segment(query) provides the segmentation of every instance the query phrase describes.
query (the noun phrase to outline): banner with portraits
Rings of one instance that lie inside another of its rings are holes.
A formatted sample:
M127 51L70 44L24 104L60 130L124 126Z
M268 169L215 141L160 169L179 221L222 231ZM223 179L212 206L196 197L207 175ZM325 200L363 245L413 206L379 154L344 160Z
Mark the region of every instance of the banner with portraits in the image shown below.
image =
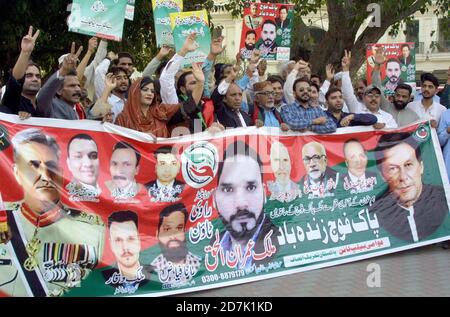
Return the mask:
M179 52L183 46L187 37L192 33L196 33L196 50L188 53L185 57L185 61L183 67L188 67L194 63L203 63L209 54L211 45L211 37L208 14L206 10L200 10L198 11L182 12L174 13L170 13L171 27L175 45L175 50Z
M106 39L108 40L121 41L122 39L125 16L128 0L73 0L71 10L71 14L68 19L69 31L73 32Z
M371 77L375 63L374 57L376 52L376 47L383 47L383 53L386 59L385 63L381 68L381 73L382 87L383 85L385 95L393 95L398 84L403 83L411 85L414 91L416 84L416 77L415 43L411 42L405 43L373 44L367 44L366 54L367 72L367 78L368 84L371 84Z
M254 50L257 49L259 50L263 59L269 60L288 61L290 58L291 36L291 32L293 25L294 12L293 10L294 6L290 4L258 3L246 2L244 8L244 14L243 18L240 48L240 54L243 59L250 59Z
M172 32L170 14L179 12L183 11L183 0L152 0L152 6L154 22L155 26L156 42L158 47L165 45L173 46L175 45L173 36Z
M33 118L21 122L16 116L0 114L0 166L2 177L0 181L0 296L158 296L196 291L276 277L341 264L427 245L450 239L449 185L436 133L426 121L395 130L373 130L369 128L345 128L332 135L289 133L280 134L278 129L239 128L212 135L207 133L174 138L153 140L147 135L110 124L91 121L70 121Z

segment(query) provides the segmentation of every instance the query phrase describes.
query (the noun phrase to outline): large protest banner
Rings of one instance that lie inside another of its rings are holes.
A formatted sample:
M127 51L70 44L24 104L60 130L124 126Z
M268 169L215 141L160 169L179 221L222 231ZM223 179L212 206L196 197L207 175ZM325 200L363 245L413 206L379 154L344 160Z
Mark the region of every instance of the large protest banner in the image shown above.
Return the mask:
M160 47L163 45L175 46L171 25L170 14L180 12L183 10L183 0L152 0L152 7L154 19L157 46Z
M245 3L241 37L240 51L242 58L249 59L255 49L260 50L262 58L269 60L290 60L291 35L293 16L293 5L289 4L253 3Z
M203 63L210 52L211 42L211 34L210 32L208 15L206 10L201 10L197 11L171 13L170 16L172 33L174 38L176 52L182 48L185 41L188 36L193 33L197 34L196 38L197 48L195 51L186 54L184 67L188 67L194 63Z
M121 41L122 37L125 17L125 13L128 0L73 0L71 14L68 21L69 31L107 39L117 41Z
M381 78L385 95L393 95L395 89L399 83L405 83L411 85L414 90L416 86L415 75L416 71L415 50L415 44L411 42L406 43L373 44L367 44L366 54L367 68L367 80L369 84L372 82L372 74L375 63L374 58L377 47L383 47L384 56L386 57L386 62L381 68Z
M0 295L23 296L119 296L131 295L156 296L180 293L242 283L335 265L418 247L450 239L449 186L436 133L427 122L416 123L402 129L381 131L368 128L346 128L333 135L287 133L279 134L277 129L254 128L228 130L218 135L204 134L152 141L149 136L113 125L90 121L70 121L33 118L23 122L13 115L0 114L0 189L3 208L0 212L0 231L7 225L11 240L6 244L0 242Z

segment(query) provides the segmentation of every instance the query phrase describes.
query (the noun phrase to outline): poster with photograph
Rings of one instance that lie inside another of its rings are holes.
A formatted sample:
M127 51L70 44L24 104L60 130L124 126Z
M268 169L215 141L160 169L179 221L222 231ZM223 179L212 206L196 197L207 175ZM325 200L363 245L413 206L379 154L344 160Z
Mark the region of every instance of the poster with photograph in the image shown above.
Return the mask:
M243 59L249 59L255 49L260 50L262 58L268 60L273 60L284 61L289 60L290 56L291 36L292 24L294 12L293 11L293 5L289 4L253 3L245 3L240 48L240 54Z
M399 83L403 83L410 84L414 89L416 81L415 76L416 71L415 48L415 43L410 42L406 43L374 44L368 44L366 52L367 72L367 80L369 85L371 82L371 75L375 64L374 57L377 47L383 47L384 56L386 57L386 61L381 67L381 73L382 87L383 85L385 95L393 95L395 89Z

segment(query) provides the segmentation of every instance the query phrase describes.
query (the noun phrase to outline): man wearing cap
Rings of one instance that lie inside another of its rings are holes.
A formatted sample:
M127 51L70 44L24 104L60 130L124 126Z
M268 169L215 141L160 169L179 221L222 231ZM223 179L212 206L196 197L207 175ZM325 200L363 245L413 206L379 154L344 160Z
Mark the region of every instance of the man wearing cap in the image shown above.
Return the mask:
M373 84L366 87L363 99L365 107L364 105L363 107L354 94L354 92L350 77L351 52L345 51L345 55L342 60L343 77L342 80L342 90L344 97L350 111L354 113L370 113L376 116L378 120L378 123L384 124L384 128L397 128L398 126L392 115L380 109L382 90Z
M0 293L16 296L59 296L79 285L97 265L102 257L104 238L104 226L100 217L92 213L71 209L61 203L61 190L63 183L62 167L60 163L60 149L54 138L44 134L40 129L30 128L17 133L12 140L14 151L14 173L16 181L22 188L24 193L22 201L6 204L7 222L10 233L7 238L11 241L1 248L0 257ZM5 242L1 236L0 245Z

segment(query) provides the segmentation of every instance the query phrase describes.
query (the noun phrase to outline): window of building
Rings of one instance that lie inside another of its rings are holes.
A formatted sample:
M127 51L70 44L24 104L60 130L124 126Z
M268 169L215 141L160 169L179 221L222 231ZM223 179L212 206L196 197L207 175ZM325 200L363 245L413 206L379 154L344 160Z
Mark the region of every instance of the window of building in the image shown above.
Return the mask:
M441 52L450 52L450 30L448 26L450 25L450 18L441 18L440 20L439 18L438 31L438 51Z
M418 54L424 54L424 43L419 41L419 21L417 20L412 20L414 21L407 22L406 25L405 36L406 34L406 42L414 42L415 44L415 49Z

